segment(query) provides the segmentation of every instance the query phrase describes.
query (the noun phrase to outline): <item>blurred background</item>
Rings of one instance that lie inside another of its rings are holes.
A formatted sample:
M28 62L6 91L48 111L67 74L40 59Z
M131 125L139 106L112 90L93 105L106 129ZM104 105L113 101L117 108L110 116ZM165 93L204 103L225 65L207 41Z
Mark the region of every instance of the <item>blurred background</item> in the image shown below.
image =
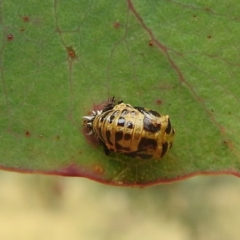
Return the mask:
M240 182L238 178L231 176L198 176L180 182L144 188L128 188L108 186L83 178L74 178L21 174L1 171L0 176L1 185L0 198L0 240L22 239L26 240L31 239L38 240L59 239L109 240L147 239L188 240L214 240L239 239L240 229Z

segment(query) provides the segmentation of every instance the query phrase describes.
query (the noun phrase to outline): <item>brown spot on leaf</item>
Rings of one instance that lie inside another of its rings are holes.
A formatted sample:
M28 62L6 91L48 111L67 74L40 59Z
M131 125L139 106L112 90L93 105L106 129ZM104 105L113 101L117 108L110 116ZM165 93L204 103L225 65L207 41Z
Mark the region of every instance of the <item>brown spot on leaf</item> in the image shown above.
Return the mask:
M12 41L14 39L12 34L9 34L7 37L8 42L9 41Z
M71 47L67 47L66 50L67 48L68 55L71 59L75 59L76 58L76 54L73 48Z
M101 175L104 173L104 170L102 166L100 165L95 165L94 168L94 172L98 174L102 174Z
M55 140L60 140L60 136L58 134L55 138Z
M26 131L25 134L26 137L30 137L30 135L31 135L29 131Z
M24 16L23 19L24 22L29 22L29 17L28 16Z
M212 12L212 10L210 8L206 7L204 10L207 12L213 13Z
M162 104L162 100L158 99L156 101L157 106L158 105Z
M114 28L118 29L119 27L120 29L121 25L117 20L114 24Z

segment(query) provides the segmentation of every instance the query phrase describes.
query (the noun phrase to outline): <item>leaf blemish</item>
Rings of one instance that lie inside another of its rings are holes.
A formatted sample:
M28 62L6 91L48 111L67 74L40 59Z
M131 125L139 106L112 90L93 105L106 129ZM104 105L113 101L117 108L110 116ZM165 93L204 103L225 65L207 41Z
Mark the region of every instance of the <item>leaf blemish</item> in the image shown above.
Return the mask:
M8 41L12 41L13 39L13 35L11 34L10 33L7 37Z
M121 25L117 20L114 24L114 28L117 29L118 29L122 26Z
M25 134L26 137L30 137L30 135L31 135L29 131L26 131Z
M67 47L66 50L67 48L68 56L72 59L76 58L76 54L73 48L71 47Z
M153 42L150 40L149 42L149 46L153 46Z
M60 140L60 136L56 136L55 139L56 140Z
M24 16L23 19L24 22L29 22L29 17L28 16Z

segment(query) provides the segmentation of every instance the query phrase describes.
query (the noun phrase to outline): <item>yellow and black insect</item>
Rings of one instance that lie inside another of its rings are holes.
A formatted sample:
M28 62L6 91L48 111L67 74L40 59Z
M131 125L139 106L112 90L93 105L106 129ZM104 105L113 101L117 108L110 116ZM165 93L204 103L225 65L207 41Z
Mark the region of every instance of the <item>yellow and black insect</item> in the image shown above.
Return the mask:
M156 111L140 107L133 107L129 104L125 104L120 100L116 105L114 96L107 105L100 111L93 111L91 115L82 117L84 120L83 125L90 129L89 135L94 134L99 140L104 147L105 154L108 155L110 151L122 153L130 157L144 159L159 159L163 157L172 146L174 138L175 132L174 128L171 125L169 115L161 115Z

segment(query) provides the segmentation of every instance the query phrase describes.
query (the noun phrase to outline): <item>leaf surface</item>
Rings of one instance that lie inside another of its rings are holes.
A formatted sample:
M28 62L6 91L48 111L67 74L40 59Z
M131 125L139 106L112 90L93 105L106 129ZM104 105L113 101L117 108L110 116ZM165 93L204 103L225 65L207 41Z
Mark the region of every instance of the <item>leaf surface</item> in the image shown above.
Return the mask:
M240 76L239 65L240 7L236 0L223 3L213 1L101 1L74 0L64 1L42 1L34 3L31 1L3 0L0 6L1 37L0 66L0 145L0 164L2 169L15 171L85 177L101 182L114 185L143 186L174 181L201 173L227 173L239 176L239 148L240 144L239 105L240 88L238 84ZM82 117L94 109L100 109L110 96L115 96L127 103L152 109L169 116L176 131L176 135L173 147L162 160L141 161L118 154L105 155L101 147L92 138L88 138L82 126Z

